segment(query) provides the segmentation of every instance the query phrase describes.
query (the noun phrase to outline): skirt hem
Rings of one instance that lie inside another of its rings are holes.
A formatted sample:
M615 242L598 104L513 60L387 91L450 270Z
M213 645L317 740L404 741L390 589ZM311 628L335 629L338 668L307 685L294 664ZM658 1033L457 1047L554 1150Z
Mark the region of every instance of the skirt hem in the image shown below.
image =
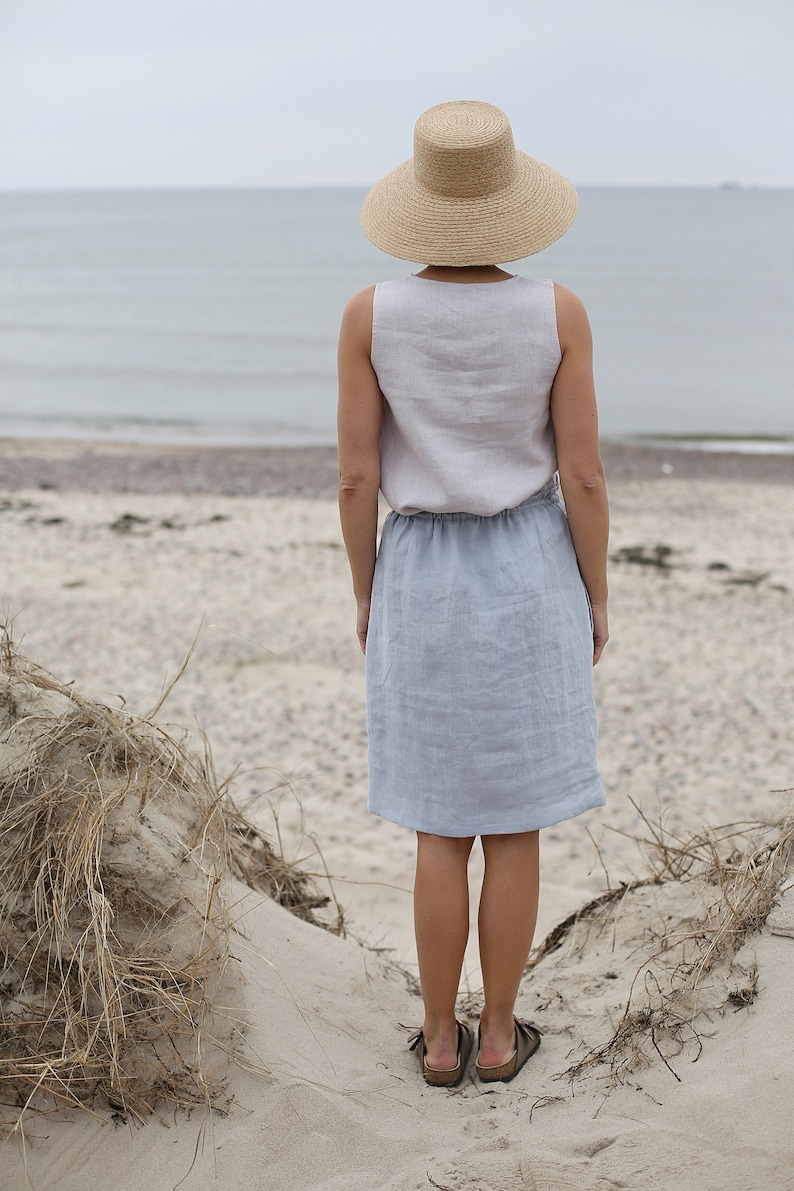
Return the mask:
M598 794L584 799L579 803L562 811L549 809L547 813L528 817L525 825L512 825L496 824L494 820L484 822L471 829L462 829L458 827L453 831L446 825L442 831L436 825L420 824L418 820L406 821L410 816L397 818L393 813L384 813L368 805L367 810L372 814L387 821L414 831L450 838L465 838L486 835L507 835L545 829L574 818L588 811L597 809L606 805L605 793L601 790ZM533 808L527 807L528 812Z

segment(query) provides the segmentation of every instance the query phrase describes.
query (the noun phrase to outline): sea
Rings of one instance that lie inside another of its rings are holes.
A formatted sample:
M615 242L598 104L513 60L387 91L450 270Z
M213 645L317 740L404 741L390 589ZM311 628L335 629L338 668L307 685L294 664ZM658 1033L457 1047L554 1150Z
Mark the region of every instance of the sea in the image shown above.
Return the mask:
M335 345L342 308L349 295L372 282L402 276L421 267L387 257L366 241L357 218L365 190L337 188L0 194L0 435L193 443L322 444L333 442L335 411ZM579 214L569 233L540 255L518 263L512 271L558 280L581 294L592 320L602 435L611 439L673 438L684 445L763 451L794 451L794 189L581 188Z

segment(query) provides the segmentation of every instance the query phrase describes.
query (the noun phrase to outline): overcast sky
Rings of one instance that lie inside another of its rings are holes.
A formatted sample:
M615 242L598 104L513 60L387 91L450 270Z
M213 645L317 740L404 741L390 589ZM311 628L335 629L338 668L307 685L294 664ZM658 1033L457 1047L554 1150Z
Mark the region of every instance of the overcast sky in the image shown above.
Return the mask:
M486 99L504 108L512 120L517 146L566 172L578 184L701 184L794 185L794 0L439 0L36 0L0 0L0 188L325 185L367 185L411 154L412 123L425 107L452 98Z

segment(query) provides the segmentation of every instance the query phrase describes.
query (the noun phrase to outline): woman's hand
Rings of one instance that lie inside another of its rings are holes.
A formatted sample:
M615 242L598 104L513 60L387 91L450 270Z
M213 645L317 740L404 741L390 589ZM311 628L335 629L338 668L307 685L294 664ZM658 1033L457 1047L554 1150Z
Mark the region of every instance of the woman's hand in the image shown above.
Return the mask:
M370 613L370 600L357 600L357 607L356 631L362 653L366 654L366 642Z
M607 610L607 604L603 603L592 603L591 607L593 622L593 641L594 645L593 660L593 666L597 664L609 638Z

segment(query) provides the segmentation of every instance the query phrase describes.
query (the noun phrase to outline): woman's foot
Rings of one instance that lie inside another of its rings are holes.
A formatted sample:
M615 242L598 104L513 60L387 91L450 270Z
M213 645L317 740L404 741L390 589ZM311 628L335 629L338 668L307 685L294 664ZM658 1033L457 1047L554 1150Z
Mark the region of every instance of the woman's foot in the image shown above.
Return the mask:
M512 1045L506 1054L502 1051L503 1057L495 1062L485 1061L500 1051L496 1048L492 1048L490 1054L484 1046L482 1034L479 1035L479 1048L476 1063L476 1072L482 1082L510 1081L519 1072L529 1058L539 1048L541 1039L539 1031L529 1023L514 1019Z
M479 1065L491 1067L498 1066L508 1061L516 1049L515 1030L515 1019L512 1013L490 1013L486 1006L480 1019L478 1034L478 1052L477 1061Z
M421 1031L412 1039L410 1049L417 1049L423 1075L427 1083L436 1086L455 1086L462 1081L465 1070L473 1045L473 1031L467 1023L455 1022L454 1056L450 1059L451 1048L447 1045L437 1045L434 1054L434 1062L430 1061L425 1033Z
M428 1067L439 1070L449 1070L455 1067L458 1061L459 1041L459 1023L453 1015L444 1015L443 1020L434 1014L426 1012L421 1032L423 1038Z

